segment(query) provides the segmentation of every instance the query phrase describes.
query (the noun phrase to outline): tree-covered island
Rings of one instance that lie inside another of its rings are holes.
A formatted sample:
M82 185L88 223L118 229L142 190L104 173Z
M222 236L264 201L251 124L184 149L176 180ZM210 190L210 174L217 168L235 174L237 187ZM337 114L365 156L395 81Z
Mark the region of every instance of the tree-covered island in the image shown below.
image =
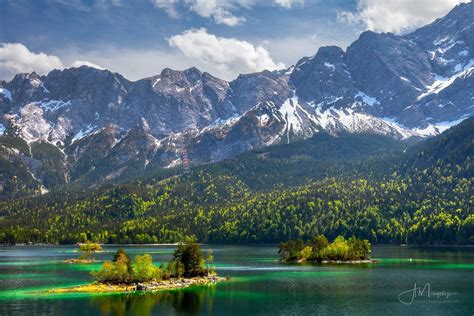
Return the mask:
M296 262L341 263L370 263L377 261L370 259L371 245L369 241L360 239L353 237L346 239L342 236L338 236L331 244L324 235L319 235L314 237L305 244L302 239L290 240L280 244L278 253L281 257L281 261L286 262Z
M100 269L91 272L94 282L90 284L67 288L55 289L47 292L54 293L79 292L126 292L138 290L146 290L151 291L175 289L187 287L192 285L216 283L224 280L224 278L218 277L211 265L213 260L212 252L208 254L207 259L205 259L200 247L195 241L190 241L185 243L180 243L175 251L171 260L166 264L154 265L152 256L148 254L138 255L131 259L123 249L118 250L111 261L105 261Z
M77 263L82 264L93 263L97 262L97 261L93 255L97 252L101 252L102 250L102 246L98 243L93 242L89 241L84 242L86 243L79 244L79 250L81 254L78 258L68 259L65 260L66 263Z

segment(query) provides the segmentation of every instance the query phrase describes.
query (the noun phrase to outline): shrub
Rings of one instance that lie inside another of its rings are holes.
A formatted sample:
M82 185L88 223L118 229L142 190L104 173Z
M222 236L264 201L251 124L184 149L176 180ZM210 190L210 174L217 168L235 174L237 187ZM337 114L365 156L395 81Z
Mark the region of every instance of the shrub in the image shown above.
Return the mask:
M184 275L185 269L184 265L182 262L175 260L170 260L166 266L167 274L170 277L180 278Z
M97 243L93 243L93 242L88 241L85 243L80 245L80 251L85 252L92 252L101 251L102 249L101 245Z
M91 272L96 281L110 283L129 283L130 279L130 275L128 272L127 266L124 263L118 262L105 261L100 270Z
M145 282L150 281L153 279L161 279L161 275L160 268L154 265L152 257L148 253L143 255L137 255L134 259L132 265L132 281L137 282Z
M303 240L299 239L297 240L289 240L288 242L282 243L280 244L279 249L279 254L282 258L282 260L289 261L296 261L300 257L300 253L303 249L304 248L304 244Z
M99 282L112 282L116 279L115 272L115 268L114 264L110 261L105 261L107 262L104 262L100 270L96 271L92 271L91 273L95 280Z
M311 255L312 251L312 247L308 246L305 246L300 252L298 258L299 261L305 261L309 259Z
M323 260L323 252L325 248L329 245L329 243L327 239L324 235L318 235L320 236L316 236L311 240L310 244L312 248L311 257L309 259L314 260L319 262Z
M350 255L350 257L355 260L359 260L368 258L370 256L371 250L371 245L369 241L367 240L363 240L355 238L357 237L353 237L349 239Z
M349 256L349 246L347 242L343 236L339 236L323 250L323 260L346 260L350 259Z
M129 283L133 272L130 260L128 256L123 249L119 249L115 255L112 262L106 261L102 266L100 270L91 272L91 273L96 280L100 282L121 283Z

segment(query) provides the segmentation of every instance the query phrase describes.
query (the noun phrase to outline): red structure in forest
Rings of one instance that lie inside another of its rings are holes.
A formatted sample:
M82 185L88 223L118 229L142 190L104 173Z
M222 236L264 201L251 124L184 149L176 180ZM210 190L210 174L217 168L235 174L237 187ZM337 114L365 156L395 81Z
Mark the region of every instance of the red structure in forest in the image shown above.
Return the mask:
M190 167L188 154L186 148L183 146L181 150L183 166L185 174L186 173L190 172Z

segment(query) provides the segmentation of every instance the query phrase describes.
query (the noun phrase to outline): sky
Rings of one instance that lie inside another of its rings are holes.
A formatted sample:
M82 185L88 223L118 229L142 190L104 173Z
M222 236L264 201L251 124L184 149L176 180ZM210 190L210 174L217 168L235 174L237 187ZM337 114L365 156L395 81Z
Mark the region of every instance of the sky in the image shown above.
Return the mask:
M166 68L181 70L194 66L223 79L231 80L244 73L288 68L304 56L314 55L321 46L336 45L345 49L365 30L403 34L443 16L459 3L471 0L132 0L0 0L0 79L9 80L18 73L35 71L40 74L47 74L50 70L85 65L117 71L131 81L156 75Z

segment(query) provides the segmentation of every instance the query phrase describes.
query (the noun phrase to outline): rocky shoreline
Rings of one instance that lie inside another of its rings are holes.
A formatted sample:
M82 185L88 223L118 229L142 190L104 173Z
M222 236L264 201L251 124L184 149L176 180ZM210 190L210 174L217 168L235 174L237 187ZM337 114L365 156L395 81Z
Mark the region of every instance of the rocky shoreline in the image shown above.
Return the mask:
M228 280L228 278L218 277L220 276L212 275L211 276L188 278L172 279L168 280L145 282L147 283L125 284L117 284L95 283L65 288L54 289L46 291L49 293L97 293L120 292L151 291L150 292L156 291L171 290L185 288L190 286L212 284Z
M88 264L100 262L99 260L87 259L67 259L63 261L64 263L79 264Z
M372 263L376 263L379 261L375 259L367 259L365 260L325 260L321 261L305 260L297 260L293 261L285 260L280 260L280 262L289 263L302 263L323 264L359 264Z
M324 260L320 263L329 264L352 264L371 263L377 263L378 261L374 259L369 259L365 260L350 260L346 261L338 260Z

